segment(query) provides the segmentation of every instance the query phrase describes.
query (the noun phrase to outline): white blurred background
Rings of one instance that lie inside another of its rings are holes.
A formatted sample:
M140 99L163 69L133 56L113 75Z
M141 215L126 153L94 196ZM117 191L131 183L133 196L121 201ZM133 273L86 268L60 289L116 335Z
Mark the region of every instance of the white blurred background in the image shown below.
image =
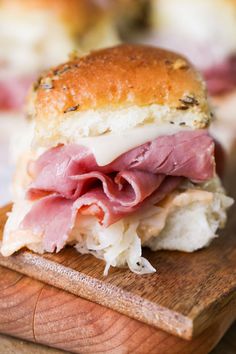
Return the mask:
M22 122L18 117L10 116L7 114L2 114L1 118L0 129L0 206L10 202L11 200L11 187L10 187L12 179L13 174L14 166L13 162L10 156L10 143L13 132L16 132L22 129Z

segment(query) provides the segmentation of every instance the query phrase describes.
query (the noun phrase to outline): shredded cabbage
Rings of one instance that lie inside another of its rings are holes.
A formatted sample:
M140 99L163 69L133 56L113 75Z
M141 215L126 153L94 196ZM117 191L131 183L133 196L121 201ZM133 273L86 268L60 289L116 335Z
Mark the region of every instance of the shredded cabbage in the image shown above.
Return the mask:
M91 254L98 258L105 260L106 264L104 271L104 275L107 275L111 266L116 267L123 267L127 265L133 273L142 274L152 273L156 271L152 266L145 258L141 256L142 252L141 240L137 233L138 222L134 223L128 224L123 220L119 221L105 229L95 220L91 217L80 217L78 224L74 233L78 242L75 247L81 254Z

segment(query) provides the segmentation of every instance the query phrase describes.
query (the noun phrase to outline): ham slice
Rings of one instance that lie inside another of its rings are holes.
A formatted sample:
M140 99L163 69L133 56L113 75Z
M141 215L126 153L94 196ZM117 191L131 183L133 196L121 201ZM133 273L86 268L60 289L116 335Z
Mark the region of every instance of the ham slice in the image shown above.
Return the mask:
M58 251L65 245L69 235L75 224L75 218L79 217L78 210L84 215L94 215L105 228L124 217L134 212L142 206L156 204L164 198L179 185L183 178L187 178L195 182L202 182L212 178L214 173L214 144L212 138L204 131L188 131L169 136L162 136L151 142L142 145L124 154L107 166L98 166L94 157L89 149L75 144L53 148L41 155L37 161L29 163L29 172L34 180L27 193L28 198L35 201L32 208L23 221L21 227L43 235L44 249L49 252Z
M207 82L208 89L210 94L213 95L218 95L226 93L235 89L236 89L236 56L232 56L223 62L209 69L204 72L204 76Z
M33 233L43 235L43 248L48 252L60 251L67 243L68 237L75 224L75 220L80 210L82 215L90 215L95 216L99 215L99 219L100 223L107 227L115 222L137 210L140 206L140 203L132 207L124 207L114 200L112 202L100 188L94 188L75 201L61 197L55 194L50 195L40 199L34 204L31 210L26 216L21 226L26 229L30 229ZM181 178L169 177L161 185L143 204L143 206L156 204L163 199L179 185L181 181Z
M213 173L215 163L213 158L214 152L214 143L211 137L209 137L206 131L200 130L196 131L192 131L180 132L176 134L168 136L161 136L151 142L140 146L123 155L111 164L114 170L135 169L146 171L157 174L162 174L174 176L183 176L195 182L201 182L210 179Z
M33 77L26 77L24 78L10 78L2 80L0 80L0 110L5 111L10 111L8 110L14 111L18 111L23 109L26 97L30 87L34 79Z
M173 176L183 176L195 182L202 182L211 178L213 174L215 165L213 156L214 154L214 143L211 137L203 130L193 131L180 132L174 135L160 137L151 142L142 145L122 155L117 159L108 165L104 166L98 166L94 157L88 148L74 144L53 148L41 155L37 161L30 164L29 169L29 174L33 177L34 181L29 190L28 195L29 199L34 199L40 191L55 192L67 198L75 198L79 196L78 190L85 188L87 182L81 175L96 171L107 175L129 170L134 171L141 171L152 174L161 174Z

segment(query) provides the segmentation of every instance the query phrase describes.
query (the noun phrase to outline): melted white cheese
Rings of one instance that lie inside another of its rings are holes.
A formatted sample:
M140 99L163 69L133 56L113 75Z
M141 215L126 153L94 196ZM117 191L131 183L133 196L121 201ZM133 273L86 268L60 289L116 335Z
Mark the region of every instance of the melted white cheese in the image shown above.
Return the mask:
M112 134L110 133L95 137L79 138L76 143L90 148L95 158L98 165L101 166L108 164L124 153L130 150L147 142L151 141L160 136L167 135L172 135L181 131L188 131L192 129L176 125L172 125L167 123L167 124L158 125L154 124L147 125L122 132L122 134Z

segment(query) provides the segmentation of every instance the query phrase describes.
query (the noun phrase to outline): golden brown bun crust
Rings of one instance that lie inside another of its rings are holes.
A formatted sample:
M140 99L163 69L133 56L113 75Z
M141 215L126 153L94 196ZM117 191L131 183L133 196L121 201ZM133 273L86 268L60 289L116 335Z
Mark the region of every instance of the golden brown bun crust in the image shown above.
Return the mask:
M78 33L85 30L87 26L94 24L94 22L104 16L104 11L101 6L99 6L96 0L0 0L0 9L5 9L11 11L22 11L26 13L32 11L37 10L51 12L55 17L55 15L62 19L71 29L72 31L76 31Z
M82 111L90 109L119 108L132 105L145 106L152 104L166 105L170 107L185 110L196 107L202 112L206 113L208 109L206 98L205 86L198 74L187 60L177 54L157 48L139 45L121 45L116 47L95 51L84 57L75 59L52 69L40 79L34 89L33 98L36 118L47 120L48 116L55 116L74 111ZM194 98L192 102L185 103L183 100L186 96Z

